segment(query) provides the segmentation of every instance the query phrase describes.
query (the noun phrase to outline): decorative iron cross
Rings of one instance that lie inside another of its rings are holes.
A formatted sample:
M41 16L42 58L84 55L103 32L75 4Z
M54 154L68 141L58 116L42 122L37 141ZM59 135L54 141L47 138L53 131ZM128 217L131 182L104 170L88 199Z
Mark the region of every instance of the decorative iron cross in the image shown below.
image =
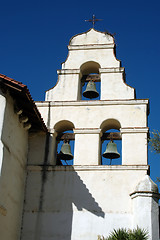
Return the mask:
M93 19L85 20L87 22L92 22L93 26L94 29L95 23L95 22L100 21L102 21L102 19L96 19L95 15L93 15L92 18Z

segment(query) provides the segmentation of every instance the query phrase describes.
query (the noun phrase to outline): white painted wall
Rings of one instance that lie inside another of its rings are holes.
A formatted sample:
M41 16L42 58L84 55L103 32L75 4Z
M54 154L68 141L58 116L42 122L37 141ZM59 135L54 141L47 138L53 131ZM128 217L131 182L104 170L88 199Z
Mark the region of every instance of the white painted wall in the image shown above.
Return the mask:
M48 239L60 240L64 239L68 240L83 239L87 240L91 239L96 240L98 234L107 236L112 229L120 227L132 228L132 201L129 195L134 190L135 186L146 173L148 166L144 167L109 166L73 166L68 167L61 166L44 168L36 166L28 166L27 190L26 193L24 218L23 233L22 240L36 240L41 239L50 240Z
M58 121L65 120L72 121L76 128L99 128L104 121L108 119L115 119L120 122L122 128L126 128L147 127L147 110L148 100L129 100L131 101L123 100L120 101L83 101L71 102L73 101L65 102L50 102L50 123L49 128L54 128L54 126ZM48 102L35 102L38 108L41 113L46 124L48 120L48 110L49 106Z
M122 128L121 130L122 136L122 164L125 165L139 165L144 164L145 166L148 162L147 148L148 144L148 128L131 129L127 128L129 129Z
M100 151L101 147L100 136L101 131L99 130L93 130L75 130L75 141L74 160L74 165L99 165L100 163L101 155Z
M20 123L18 117L14 112L13 99L6 93L5 99L1 94L0 99L2 99L1 104L2 109L1 122L1 134L0 132L1 140L1 154L2 164L0 180L0 227L1 239L10 240L16 240L20 238L21 225L22 219L22 213L24 197L25 179L28 144L28 133L23 127ZM5 109L4 106L5 101L6 102Z

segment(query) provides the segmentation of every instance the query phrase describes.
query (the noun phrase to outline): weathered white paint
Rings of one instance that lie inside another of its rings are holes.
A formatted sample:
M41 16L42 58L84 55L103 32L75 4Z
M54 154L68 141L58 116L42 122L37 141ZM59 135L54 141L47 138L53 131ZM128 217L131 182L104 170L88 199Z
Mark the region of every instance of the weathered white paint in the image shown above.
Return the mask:
M27 152L28 148L28 133L24 130L23 126L19 121L18 115L14 113L14 103L12 99L9 94L5 94L5 96L0 95L2 113L0 117L1 121L0 127L1 131L0 133L1 139L1 146L4 146L1 149L1 156L2 164L0 180L0 209L1 207L0 216L0 227L1 239L10 240L16 240L20 238L21 225L22 221L22 212L23 208L24 194L26 171Z

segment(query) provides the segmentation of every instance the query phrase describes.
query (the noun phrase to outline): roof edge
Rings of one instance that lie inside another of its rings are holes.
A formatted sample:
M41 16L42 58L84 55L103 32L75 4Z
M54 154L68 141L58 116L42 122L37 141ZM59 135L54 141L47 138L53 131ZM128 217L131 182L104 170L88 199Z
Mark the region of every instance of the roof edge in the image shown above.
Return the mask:
M33 111L34 116L35 120L35 121L39 121L41 126L41 130L48 132L48 130L40 113L31 95L27 86L21 82L15 80L11 78L6 76L7 75L0 74L0 80L2 84L14 92L15 92L19 91L24 97L28 99L28 103Z

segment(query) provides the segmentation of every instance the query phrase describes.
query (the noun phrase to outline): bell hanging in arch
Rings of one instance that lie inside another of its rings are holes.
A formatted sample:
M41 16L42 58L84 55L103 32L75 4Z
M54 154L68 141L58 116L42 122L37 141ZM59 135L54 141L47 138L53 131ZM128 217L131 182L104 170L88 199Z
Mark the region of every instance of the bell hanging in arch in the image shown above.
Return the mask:
M73 158L73 156L71 152L71 148L69 142L64 141L64 142L61 148L59 155L62 160L72 160Z
M84 97L92 99L93 98L97 98L99 95L98 91L96 90L96 86L94 82L93 81L89 81L87 85L86 89L83 93L83 95Z
M116 143L115 143L111 140L107 145L106 150L103 154L103 157L111 159L115 159L120 157L120 155L117 150L117 146Z

